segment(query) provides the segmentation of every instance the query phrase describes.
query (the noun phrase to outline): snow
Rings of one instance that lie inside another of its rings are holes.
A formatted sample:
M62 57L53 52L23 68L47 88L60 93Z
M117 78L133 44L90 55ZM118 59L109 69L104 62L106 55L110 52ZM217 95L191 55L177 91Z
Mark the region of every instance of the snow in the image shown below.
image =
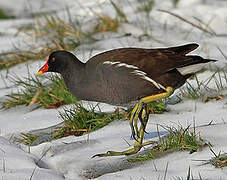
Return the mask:
M41 160L38 159L38 158L31 154L25 152L17 146L16 145L11 143L6 139L4 137L0 137L0 155L1 163L0 167L1 171L0 172L0 176L2 179L6 179L10 180L14 179L21 180L28 179L32 176L32 179L44 179L59 180L64 179L62 175L47 168L39 166L38 164ZM34 175L33 173L34 170Z
M43 129L53 126L62 122L58 112L63 109L34 109L29 106L18 106L18 107L6 110L0 110L0 179L33 179L65 179L69 180L78 179L86 179L90 177L96 177L96 179L164 179L166 167L167 169L166 179L186 178L189 166L195 180L201 175L202 179L227 179L227 168L218 169L210 164L203 164L205 160L209 160L214 156L208 147L201 151L190 154L186 152L174 152L160 158L136 164L127 163L127 157L90 158L95 154L113 150L121 151L129 148L125 140L131 144L133 143L130 133L129 121L117 120L105 127L89 134L78 137L71 136L29 147L25 145L11 142L11 137L21 133ZM90 56L91 49L93 55L110 49L122 47L160 47L173 46L193 42L200 44L199 48L191 54L201 54L205 58L219 59L217 63L211 65L211 70L198 74L198 78L203 81L212 75L217 68L225 67L227 62L217 47L219 47L227 56L227 38L226 34L227 24L227 2L222 0L181 0L175 9L171 0L156 1L155 8L149 13L150 19L148 23L145 13L136 11L139 5L137 1L117 1L126 13L130 23L123 23L117 33L97 34L96 38L101 40L93 44L80 46L73 51L84 63ZM92 0L84 1L64 0L60 1L56 0L47 1L43 0L19 0L0 1L0 8L5 9L17 18L12 20L0 20L0 51L4 53L13 50L15 44L22 45L29 40L26 34L20 33L18 37L14 35L20 27L34 23L33 15L44 11L48 13L55 11L61 18L66 18L66 7L68 7L73 18L78 18L86 21L81 28L86 29L93 27L94 14L100 11L113 17L115 13L108 0ZM195 124L196 130L201 137L212 144L212 149L218 154L220 150L223 154L227 152L227 129L227 108L226 89L220 93L225 97L219 101L214 100L204 103L199 100L184 100L176 104L167 106L168 111L163 114L150 115L145 139L157 140L157 124L176 127L180 125L184 127ZM0 101L4 100L10 92L17 92L18 87L14 87L9 77L16 76L23 78L34 75L44 62L43 60L37 60L15 66L7 70L0 70ZM212 28L219 36L211 36L168 14L158 11L158 9L168 10L185 18L194 23L199 23L193 17L197 18ZM101 104L102 112L113 112L116 107L105 104ZM208 85L215 90L216 85L214 81ZM166 130L160 128L161 133L165 134ZM85 106L89 106L90 102L83 102ZM196 85L195 80L189 80L192 84ZM128 32L132 36L122 36ZM214 94L217 92L209 92Z

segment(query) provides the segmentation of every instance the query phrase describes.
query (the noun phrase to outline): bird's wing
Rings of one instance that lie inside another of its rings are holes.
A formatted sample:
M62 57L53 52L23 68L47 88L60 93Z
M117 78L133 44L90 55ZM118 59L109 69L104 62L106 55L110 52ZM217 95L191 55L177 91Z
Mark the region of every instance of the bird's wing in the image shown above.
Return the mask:
M86 64L87 68L91 69L95 68L98 64L102 64L107 61L112 63L117 62L137 67L140 71L145 72L147 76L154 79L159 76L174 69L192 64L193 58L184 55L199 46L195 44L189 44L185 45L176 47L167 48L153 49L131 48L124 48L112 50L99 54L91 58Z

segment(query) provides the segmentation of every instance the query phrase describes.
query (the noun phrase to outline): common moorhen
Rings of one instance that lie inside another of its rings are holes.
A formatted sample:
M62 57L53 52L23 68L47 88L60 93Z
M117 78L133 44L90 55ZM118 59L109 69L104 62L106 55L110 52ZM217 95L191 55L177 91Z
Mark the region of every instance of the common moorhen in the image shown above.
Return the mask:
M109 103L115 105L124 105L130 103L134 103L135 105L132 111L130 119L130 124L133 136L136 140L134 148L121 152L108 151L107 153L94 155L101 157L105 156L128 155L136 153L144 146L153 143L152 141L143 143L143 138L149 114L147 103L169 97L175 89L183 85L187 79L201 68L201 64L217 60L203 59L202 57L195 55L185 55L198 47L198 45L194 43L175 47L153 49L131 48L123 48L107 51L94 56L85 63L83 63L79 60L72 53L62 50L56 51L51 53L45 65L38 71L38 75L48 72L56 72L61 74L68 88L73 95L79 99L86 100ZM140 128L138 128L138 117L141 122Z

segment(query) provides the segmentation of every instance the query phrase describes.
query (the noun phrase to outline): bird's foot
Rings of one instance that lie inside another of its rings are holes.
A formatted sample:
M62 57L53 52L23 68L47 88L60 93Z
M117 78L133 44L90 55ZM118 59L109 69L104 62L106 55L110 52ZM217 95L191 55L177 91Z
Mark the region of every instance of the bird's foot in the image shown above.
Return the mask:
M96 157L100 157L115 156L126 155L126 156L130 155L135 154L143 147L141 146L136 146L138 147L133 146L135 147L121 152L111 151L107 151L107 153L103 153L94 155L92 158Z
M139 140L138 139L135 143L133 148L120 152L112 151L108 151L105 153L95 154L97 155L92 156L92 158L97 157L101 157L116 156L124 155L126 156L135 154L144 146L146 146L152 144L157 144L157 142L155 141L150 141L142 143L143 144L138 143Z
M134 147L125 151L120 152L110 151L106 152L108 153L103 153L94 155L93 157L103 157L112 156L127 155L131 155L136 153L144 146L157 143L154 141L150 141L143 143L143 139L148 119L149 113L149 109L147 105L148 103L165 98L170 96L173 92L173 88L172 87L168 87L164 90L166 90L166 92L155 95L148 96L143 98L136 104L131 113L130 122L130 126L132 131L132 135L135 140ZM141 123L140 128L138 128L138 120L139 118Z

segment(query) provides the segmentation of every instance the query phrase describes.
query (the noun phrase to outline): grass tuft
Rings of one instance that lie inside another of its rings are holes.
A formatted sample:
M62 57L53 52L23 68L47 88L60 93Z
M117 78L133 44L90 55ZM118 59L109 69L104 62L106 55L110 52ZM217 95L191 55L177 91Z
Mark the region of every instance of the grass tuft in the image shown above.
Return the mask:
M7 14L4 10L0 9L0 19L11 19L15 17L13 16L11 16Z
M52 132L51 132L50 136L48 140L49 141L72 135L76 136L80 136L87 133L94 131L103 127L115 120L123 118L124 114L116 114L114 113L112 114L100 112L95 112L95 107L93 107L89 110L85 109L80 103L76 103L71 109L64 109L64 112L60 112L60 116L64 123L63 127L57 129ZM15 140L18 142L31 146L36 140L36 139L40 136L36 134L34 135L30 133L22 133L20 137L16 137Z
M144 13L149 14L152 10L155 4L155 1L153 0L149 0L142 2L143 3L138 9L139 12L146 12Z
M207 143L204 143L204 141L199 135L194 132L192 132L189 130L190 126L186 127L188 128L179 127L178 129L170 127L167 129L169 133L164 139L162 139L156 148L161 151L165 151L171 149L177 149L181 151L188 151L191 153L199 151Z
M29 146L31 146L34 141L40 136L29 133L21 133L19 137L14 137L14 139L17 143L18 142L25 144Z
M108 31L117 32L117 30L119 27L119 22L117 18L114 19L106 15L102 15L101 17L100 15L98 19L97 17L97 24L94 30L94 33L99 33L99 32L103 33Z
M220 168L227 167L227 153L225 153L221 154L221 150L218 154L215 153L211 147L210 145L210 149L212 153L213 153L215 157L210 160L206 161L211 164L217 168ZM206 162L205 164L207 164Z
M74 106L74 107L70 109L65 109L63 113L59 113L61 118L64 122L64 126L55 131L54 139L55 138L59 138L71 135L79 136L89 132L94 131L103 127L107 125L111 122L117 119L121 119L123 116L123 114L114 114L116 113L111 114L100 112L95 112L95 107L92 107L90 111L86 109L79 103L75 105Z
M226 154L224 155L220 155L211 160L211 164L215 166L216 168L220 168L227 167L227 155Z
M92 34L95 34L100 32L102 33L110 31L113 32L117 32L117 31L119 27L121 22L126 22L127 24L128 20L127 17L123 10L121 9L119 5L118 5L112 1L110 1L112 6L114 9L116 13L116 17L115 18L111 18L110 16L103 14L105 15L97 15L96 24L97 24Z
M227 155L226 154L224 155L220 155L211 160L211 164L215 166L216 168L220 168L227 167Z
M82 31L79 27L80 27L80 24L74 22L74 23L69 21L69 22L62 20L56 15L52 15L48 16L44 13L43 16L44 21L40 21L42 20L40 18L36 18L36 22L37 22L36 26L34 26L32 30L33 30L32 38L36 38L35 39L43 37L47 37L49 42L53 47L53 49L73 49L79 45L81 40L89 36L89 35L83 32Z
M214 157L208 160L194 160L196 161L200 161L205 162L201 164L203 165L210 164L214 166L216 167L214 168L220 168L227 167L227 153L222 153L221 155L221 150L217 155L211 147L213 146L209 144L208 143L210 150L214 156Z
M202 102L207 102L212 99L214 99L219 100L223 98L222 94L222 90L226 89L227 88L226 83L227 85L227 75L225 70L223 69L219 69L216 71L206 79L202 81L201 82L195 74L192 78L197 82L193 85L187 81L186 84L183 88L180 89L180 96L189 99L201 99L204 101ZM210 84L214 84L212 88Z
M151 103L148 105L150 108L151 113L157 114L161 114L165 112L166 112L166 106L164 102L165 101L157 101L159 102L155 102Z
M14 93L6 96L9 97L2 104L2 108L5 109L17 106L18 105L26 105L37 104L39 108L40 107L47 108L57 108L61 106L62 105L76 103L77 101L76 99L67 89L63 79L61 77L55 76L51 76L50 78L49 76L49 81L45 83L41 82L37 77L29 77L25 79L25 80L18 77L16 78L12 78L12 80L15 86L17 86L21 87L21 89L18 93Z
M158 144L151 149L149 150L145 150L145 152L134 157L127 159L128 161L133 163L138 162L144 161L161 157L170 152L179 151L189 151L189 153L200 151L203 147L207 146L207 142L206 144L203 139L197 134L195 132L191 132L189 129L190 125L188 127L184 129L183 127L178 127L178 129L170 127L169 128L165 128L169 133L168 135L163 138L159 137L159 141Z

